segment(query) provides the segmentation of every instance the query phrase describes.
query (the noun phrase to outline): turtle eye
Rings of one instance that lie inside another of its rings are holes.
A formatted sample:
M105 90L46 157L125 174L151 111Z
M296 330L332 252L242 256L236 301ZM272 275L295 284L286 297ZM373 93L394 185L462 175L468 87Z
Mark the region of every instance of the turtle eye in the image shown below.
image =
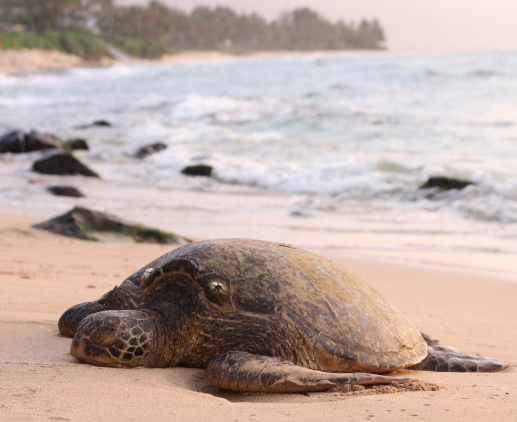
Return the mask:
M213 294L217 296L224 295L226 292L226 287L221 283L217 281L212 281L209 285L210 290Z
M231 307L230 297L231 289L229 280L215 274L211 274L206 277L200 281L205 290L207 299L215 304L224 308Z

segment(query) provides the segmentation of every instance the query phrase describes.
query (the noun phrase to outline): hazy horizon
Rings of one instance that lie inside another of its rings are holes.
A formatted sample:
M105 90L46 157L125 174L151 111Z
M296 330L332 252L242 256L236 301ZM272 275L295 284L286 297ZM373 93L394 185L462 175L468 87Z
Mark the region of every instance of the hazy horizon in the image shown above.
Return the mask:
M517 49L517 26L514 21L517 14L517 3L506 0L420 0L416 6L414 0L369 0L353 1L346 4L339 3L334 0L264 0L259 3L240 0L160 0L165 4L185 10L189 10L198 5L214 6L219 5L229 6L238 12L256 12L268 19L274 19L283 11L299 7L310 7L332 20L358 21L363 18L368 19L377 18L385 30L389 49L395 51L439 51L462 50ZM116 4L147 4L149 0L116 0Z

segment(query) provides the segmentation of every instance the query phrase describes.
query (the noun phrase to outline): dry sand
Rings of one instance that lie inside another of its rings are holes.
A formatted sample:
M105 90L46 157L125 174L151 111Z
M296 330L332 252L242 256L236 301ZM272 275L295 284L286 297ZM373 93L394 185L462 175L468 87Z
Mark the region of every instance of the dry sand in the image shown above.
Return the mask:
M185 63L192 63L216 61L221 61L245 56L236 56L220 52L184 52L172 55L165 56L158 60L135 59L128 61L120 61L106 57L99 61L91 62L86 61L77 56L56 51L40 50L35 49L31 50L0 50L0 71L14 72L23 71L29 71L86 66L105 66L119 63L130 64L134 64Z
M56 51L40 50L0 50L0 71L15 72L77 67L84 66L106 66L118 63L143 65L149 64L172 63L170 64L193 63L230 60L235 58L269 56L269 53L258 53L250 55L237 56L226 53L214 51L199 52L195 51L189 51L171 55L167 55L158 60L133 59L128 61L122 61L109 58L105 58L99 61L91 62L86 61L77 56ZM276 55L286 55L290 53L270 53Z
M21 71L58 68L70 67L83 65L85 62L80 57L56 51L38 50L0 50L0 70L13 71Z
M0 420L126 420L255 421L290 420L325 421L333 420L372 421L426 420L431 421L517 421L517 278L500 278L476 272L397 263L334 253L325 254L365 278L393 302L423 331L466 352L481 353L510 363L511 367L503 372L494 374L439 373L399 371L400 375L412 376L442 386L439 391L410 392L378 395L350 396L333 393L282 395L247 395L222 392L208 386L203 370L184 368L152 369L121 369L101 368L78 363L68 354L70 339L58 336L56 323L61 313L72 304L94 299L121 282L127 275L169 249L165 246L122 243L93 243L61 237L30 228L30 224L41 220L0 213Z

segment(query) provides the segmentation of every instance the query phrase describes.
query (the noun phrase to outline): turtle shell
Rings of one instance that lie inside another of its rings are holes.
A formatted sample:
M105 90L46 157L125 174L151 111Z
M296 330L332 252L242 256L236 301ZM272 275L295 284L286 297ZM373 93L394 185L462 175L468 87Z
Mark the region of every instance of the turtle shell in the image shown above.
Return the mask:
M143 293L162 280L169 280L174 273L188 273L205 291L211 302L222 310L267 315L281 319L302 337L307 357L314 363L317 369L339 372L358 371L381 372L413 365L424 359L427 354L427 346L420 333L391 303L364 281L317 254L285 244L247 239L223 239L193 243L171 251L140 270L126 281L137 283Z

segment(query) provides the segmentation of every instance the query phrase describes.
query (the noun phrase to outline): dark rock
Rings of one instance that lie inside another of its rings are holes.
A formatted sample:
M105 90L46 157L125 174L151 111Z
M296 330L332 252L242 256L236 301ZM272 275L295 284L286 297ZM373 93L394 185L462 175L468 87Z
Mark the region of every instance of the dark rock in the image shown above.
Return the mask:
M111 127L112 125L109 121L105 120L97 120L90 124L80 125L75 127L78 129L87 129L93 127Z
M108 121L104 120L103 120L97 120L93 122L92 126L100 126L109 127L113 125Z
M456 189L461 190L467 186L475 183L471 181L451 178L445 177L430 177L424 184L419 187L419 189L437 188L440 190L447 190Z
M76 188L72 186L50 186L46 188L48 191L57 196L78 197L83 197L85 196L81 191Z
M32 131L27 134L25 139L27 144L27 146L30 151L50 148L54 148L61 149L62 142L60 138L53 134L47 133L43 133Z
M15 153L21 153L26 151L25 142L25 133L21 131L13 131L5 134L0 138L0 153L4 153L8 152Z
M198 164L200 165L196 165L186 166L181 172L182 174L190 176L211 176L213 168L213 167L208 165L202 164Z
M163 150L167 148L167 145L159 142L141 147L136 151L135 156L137 158L143 158L149 155Z
M33 131L27 134L22 131L13 131L3 135L0 139L0 153L10 152L13 153L22 153L40 150L51 149L61 149L61 142L59 138L52 134L45 134Z
M91 177L99 177L99 175L83 164L69 153L56 153L37 161L33 165L32 170L39 173L57 175L74 175L79 174Z
M116 216L82 207L75 207L70 211L62 215L53 218L45 222L34 225L33 227L49 231L58 234L85 240L98 241L114 236L122 237L120 236L128 237L137 242L155 243L164 244L181 244L188 243L185 239L172 233L166 232L141 225L137 225L126 222Z
M89 147L86 140L82 138L76 138L74 139L68 140L64 142L63 143L63 147L66 151L81 150L89 150Z

